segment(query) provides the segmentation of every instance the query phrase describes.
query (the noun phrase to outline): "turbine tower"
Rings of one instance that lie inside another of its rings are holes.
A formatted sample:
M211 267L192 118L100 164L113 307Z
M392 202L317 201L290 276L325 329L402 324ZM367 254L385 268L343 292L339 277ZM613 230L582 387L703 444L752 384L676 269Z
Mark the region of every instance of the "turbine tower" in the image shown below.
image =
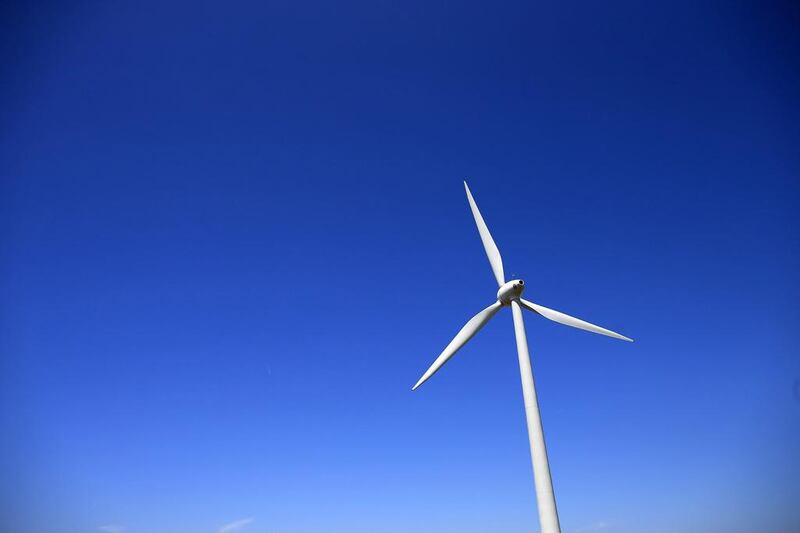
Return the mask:
M522 314L522 307L550 320L566 325L615 338L632 342L630 338L521 298L525 285L521 279L505 281L501 255L478 208L466 182L464 182L467 198L492 270L499 286L495 302L471 318L456 335L411 390L416 390L436 372L488 322L501 308L510 306L512 310L529 439L541 533L561 533L540 414Z

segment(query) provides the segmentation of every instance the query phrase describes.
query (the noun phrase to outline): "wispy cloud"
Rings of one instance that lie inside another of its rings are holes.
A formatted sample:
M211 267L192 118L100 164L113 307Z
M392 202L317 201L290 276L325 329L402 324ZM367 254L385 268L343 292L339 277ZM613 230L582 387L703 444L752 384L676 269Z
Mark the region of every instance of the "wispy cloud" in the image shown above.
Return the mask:
M124 533L126 528L124 526L115 524L110 524L106 525L98 526L98 530L107 533Z
M241 529L247 526L253 522L254 518L251 517L237 520L224 525L218 529L218 533L230 533Z
M599 531L610 529L609 528L613 525L609 522L601 520L575 530L575 533L581 533Z

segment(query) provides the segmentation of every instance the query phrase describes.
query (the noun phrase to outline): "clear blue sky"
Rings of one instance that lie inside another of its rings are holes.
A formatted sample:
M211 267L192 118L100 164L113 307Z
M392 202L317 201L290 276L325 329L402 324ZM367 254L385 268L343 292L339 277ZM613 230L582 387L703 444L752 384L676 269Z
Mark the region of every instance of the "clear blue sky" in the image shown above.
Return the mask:
M531 532L538 529L511 315L503 311L433 379L413 394L410 388L466 319L492 301L496 288L460 183L467 178L504 257L507 271L527 280L526 297L634 337L631 345L526 316L563 533L782 532L798 531L800 421L798 180L800 132L798 6L764 3L255 2L211 3L194 1L7 5L3 8L0 77L0 518L3 532L260 533Z

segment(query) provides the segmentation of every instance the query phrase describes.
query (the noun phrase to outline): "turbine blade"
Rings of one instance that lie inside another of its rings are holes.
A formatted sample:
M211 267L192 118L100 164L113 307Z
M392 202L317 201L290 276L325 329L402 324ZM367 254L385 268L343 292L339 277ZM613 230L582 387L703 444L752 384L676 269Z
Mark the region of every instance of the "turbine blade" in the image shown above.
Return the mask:
M436 372L462 347L495 315L502 306L501 302L496 302L481 311L468 321L423 375L412 389L415 390L432 376Z
M560 312L534 303L520 298L520 303L528 309L550 320L569 326L627 341L632 342L634 340L617 333L565 314Z
M480 212L468 186L465 180L464 185L472 213L474 217L479 233L493 272L499 287L505 283L502 259L499 251Z

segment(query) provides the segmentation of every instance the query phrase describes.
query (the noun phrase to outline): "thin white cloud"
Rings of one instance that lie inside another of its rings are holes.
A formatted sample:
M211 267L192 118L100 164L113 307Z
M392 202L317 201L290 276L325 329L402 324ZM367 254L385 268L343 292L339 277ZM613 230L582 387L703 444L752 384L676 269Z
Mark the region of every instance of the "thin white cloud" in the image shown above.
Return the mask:
M115 524L110 524L106 525L98 526L98 530L107 533L124 533L126 528L124 526Z
M247 526L253 522L254 518L251 517L237 520L224 525L218 529L218 533L230 533L241 529Z
M601 520L575 530L576 533L592 532L606 530L610 528L612 524L606 521Z

